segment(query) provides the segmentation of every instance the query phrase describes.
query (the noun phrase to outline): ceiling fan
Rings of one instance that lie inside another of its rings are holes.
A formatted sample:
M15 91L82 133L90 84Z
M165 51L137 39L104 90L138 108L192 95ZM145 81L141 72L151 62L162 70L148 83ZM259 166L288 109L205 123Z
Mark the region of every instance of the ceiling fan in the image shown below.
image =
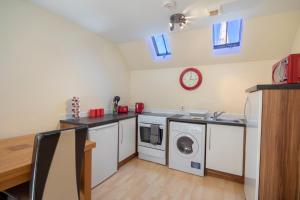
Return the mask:
M174 31L177 25L180 29L182 29L189 23L194 20L195 20L206 17L212 16L216 16L222 14L222 6L236 1L238 0L218 0L213 3L206 4L202 2L204 1L197 1L194 3L186 7L182 12L178 12L171 15L170 18L169 27L170 25L170 31ZM173 12L176 10L176 6L177 4L175 0L166 0L162 6Z

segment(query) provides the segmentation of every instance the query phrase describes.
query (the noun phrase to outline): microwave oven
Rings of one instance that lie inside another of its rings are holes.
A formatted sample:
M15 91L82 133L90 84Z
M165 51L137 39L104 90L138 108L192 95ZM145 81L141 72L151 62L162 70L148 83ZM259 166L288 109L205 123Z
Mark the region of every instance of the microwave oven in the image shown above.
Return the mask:
M272 76L273 84L285 84L300 83L300 54L291 54L274 65L273 66L273 70Z

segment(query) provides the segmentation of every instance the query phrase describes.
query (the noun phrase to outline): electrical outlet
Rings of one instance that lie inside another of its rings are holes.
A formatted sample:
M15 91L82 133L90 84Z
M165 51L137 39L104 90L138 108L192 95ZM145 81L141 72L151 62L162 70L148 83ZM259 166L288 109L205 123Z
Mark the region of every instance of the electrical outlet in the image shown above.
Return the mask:
M185 107L183 106L181 106L180 111L184 112L185 111Z

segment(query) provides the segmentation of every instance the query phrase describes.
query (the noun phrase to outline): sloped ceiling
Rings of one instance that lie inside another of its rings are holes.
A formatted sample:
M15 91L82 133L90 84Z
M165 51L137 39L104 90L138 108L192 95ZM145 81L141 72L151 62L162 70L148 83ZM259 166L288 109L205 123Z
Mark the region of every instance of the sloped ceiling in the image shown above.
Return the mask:
M145 69L162 68L225 63L277 59L282 57L289 53L300 21L300 0L176 0L178 6L175 10L169 11L162 7L163 0L129 0L125 1L115 0L76 0L72 1L68 0L28 0L52 12L62 15L72 21L117 43L127 63L131 69ZM223 20L233 19L244 17L244 23L241 52L235 55L217 56L213 55L211 40L211 27L213 23ZM168 27L168 22L170 14L191 8L190 11L197 11L198 8L203 8L226 1L232 1L223 6L223 12L221 16L213 17L204 17L194 20L185 30L181 31L169 32ZM172 51L172 56L170 60L161 62L153 60L149 45L146 40L151 35L163 32L169 34Z
M300 11L294 11L268 16L263 16L245 19L244 23L242 41L242 45L240 53L232 55L214 55L212 51L212 44L211 40L212 36L212 30L211 26L193 30L174 33L168 33L171 45L172 53L171 59L166 61L155 61L152 57L150 48L150 44L146 39L133 42L129 42L120 44L119 47L127 63L131 69L147 69L164 68L181 67L197 65L202 65L239 62L278 59L286 55L290 52L300 21Z
M171 11L161 6L165 0L77 0L29 0L49 10L65 17L73 21L94 32L99 33L104 36L115 42L124 42L133 41L144 38L154 33L168 31L168 24L170 15L179 12L187 11L187 14L193 15L198 13L209 7L218 4L222 4L222 15L217 17L205 17L198 18L189 25L188 30L191 29L206 26L216 21L236 17L249 17L274 14L280 12L296 9L300 9L300 0L176 0L177 4L177 8Z

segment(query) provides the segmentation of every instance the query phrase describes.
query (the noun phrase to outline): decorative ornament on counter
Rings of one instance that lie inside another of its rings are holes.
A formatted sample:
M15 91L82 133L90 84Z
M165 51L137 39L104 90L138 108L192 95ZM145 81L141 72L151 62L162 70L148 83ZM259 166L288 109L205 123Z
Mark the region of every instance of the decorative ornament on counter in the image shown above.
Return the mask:
M117 114L118 112L118 104L120 100L120 97L119 96L115 96L113 100L113 114Z
M78 119L80 118L79 113L80 115L80 101L79 97L75 97L75 95L72 99L72 116L74 119Z

